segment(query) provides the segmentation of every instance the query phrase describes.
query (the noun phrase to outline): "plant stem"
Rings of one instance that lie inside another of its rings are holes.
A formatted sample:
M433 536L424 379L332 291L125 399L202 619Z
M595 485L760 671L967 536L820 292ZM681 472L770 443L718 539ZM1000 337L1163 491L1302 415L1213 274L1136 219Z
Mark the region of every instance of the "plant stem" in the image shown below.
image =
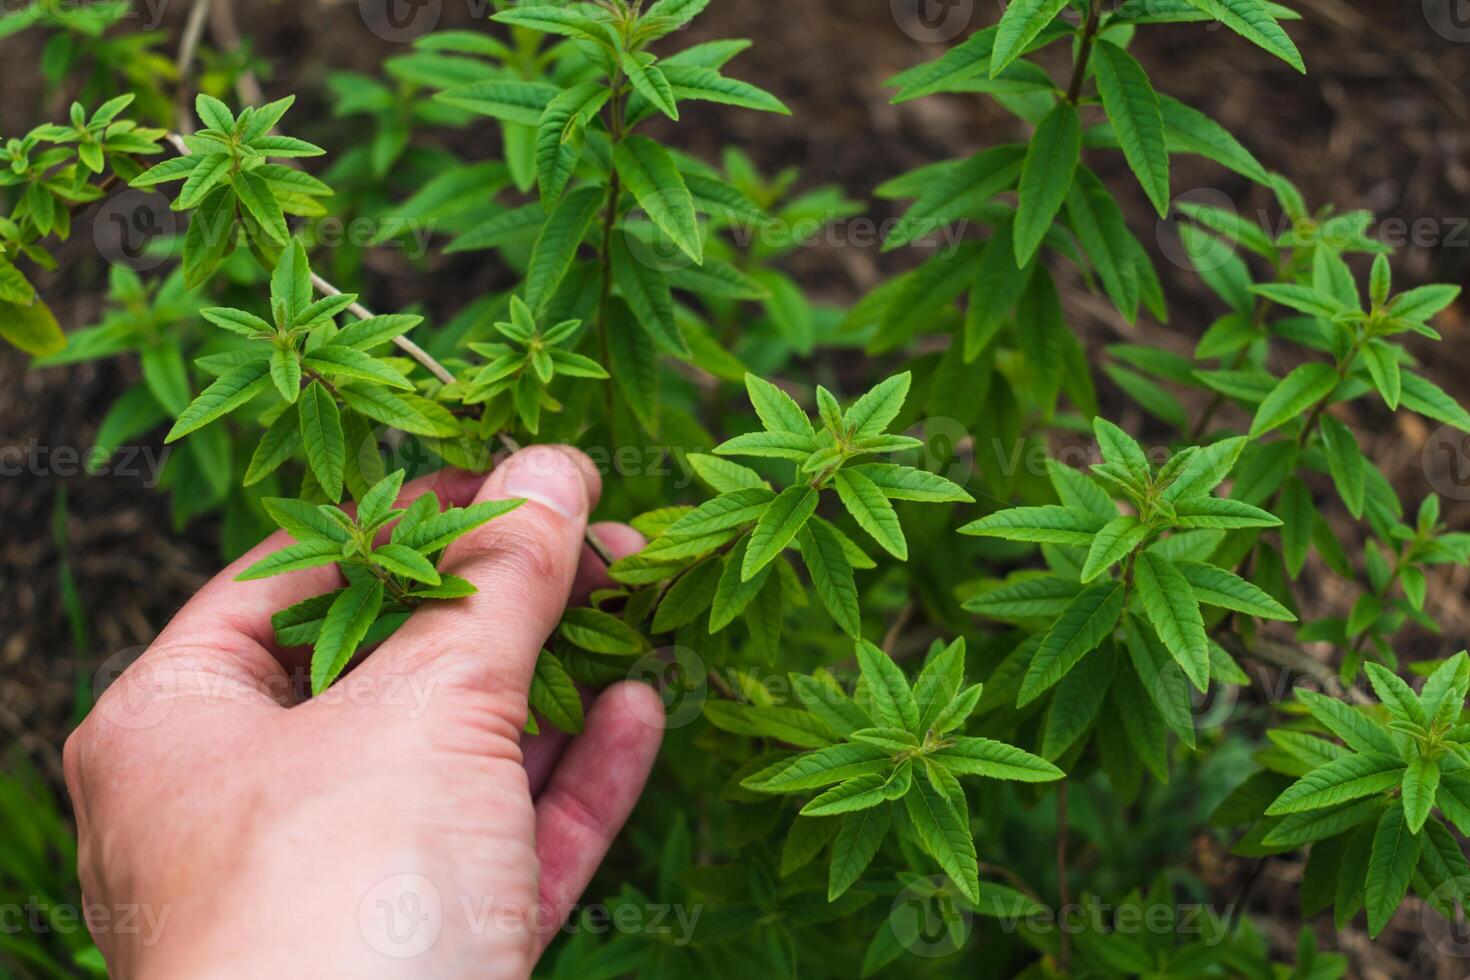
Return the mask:
M620 176L614 165L609 178L607 203L605 208L603 236L600 257L601 283L598 310L598 332L601 360L605 368L611 369L610 343L607 322L613 282L611 251L622 188ZM615 149L624 137L624 106L620 91L623 79L622 71L618 70L611 80L610 119L609 130L612 145ZM605 389L609 425L614 413L613 381L608 379Z
M1066 101L1075 106L1079 102L1092 49L1100 23L1101 11L1101 0L1092 0L1080 39L1078 52L1074 65L1074 71L1067 90Z

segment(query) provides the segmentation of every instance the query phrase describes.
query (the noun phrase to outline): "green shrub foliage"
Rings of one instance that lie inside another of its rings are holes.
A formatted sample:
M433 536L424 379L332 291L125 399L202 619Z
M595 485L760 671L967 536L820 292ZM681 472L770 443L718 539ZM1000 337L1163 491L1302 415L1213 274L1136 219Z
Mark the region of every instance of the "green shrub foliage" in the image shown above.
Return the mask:
M1446 529L1432 494L1412 516L1346 422L1409 412L1470 432L1470 415L1422 374L1416 356L1457 287L1395 288L1391 249L1370 236L1371 214L1314 207L1214 120L1157 90L1128 43L1156 23L1223 24L1199 58L1250 43L1305 71L1283 24L1297 15L1266 0L1011 0L995 24L891 80L895 104L951 93L993 100L1029 125L1030 139L931 164L875 188L904 209L884 249L947 241L844 311L811 301L781 265L790 251L861 207L830 187L798 194L798 174L763 175L737 150L713 165L680 150L678 122L711 104L780 115L787 105L731 69L749 41L679 42L709 0L496 3L485 29L431 33L384 63L382 78L339 72L326 79L334 109L360 136L318 169L291 98L232 110L225 96L249 58L212 61L190 117L165 127L174 101L121 57L104 18L80 28L40 3L0 19L0 34L43 30L91 73L92 105L7 143L0 175L0 333L47 366L134 355L143 377L101 420L101 455L168 424L165 480L178 522L222 510L227 551L238 554L274 522L294 540L243 573L247 579L336 563L347 585L277 614L280 641L313 648L311 689L329 688L357 651L425 602L454 603L474 586L437 568L446 544L514 506L395 502L405 476L444 464L484 472L500 447L570 441L609 467L605 514L634 523L649 544L610 566L612 585L566 615L537 668L528 728L582 729L577 687L647 676L663 689L673 722L653 793L672 803L640 818L616 907L697 906L706 917L686 944L651 929L562 940L542 967L550 977L915 975L988 975L1336 977L1347 967L1303 932L1294 967L1277 965L1243 910L1189 869L1196 834L1250 859L1305 857L1301 906L1381 932L1410 892L1452 917L1470 881L1458 834L1470 834L1470 659L1400 662L1399 641L1437 632L1427 592L1438 567L1470 561L1470 535ZM33 284L78 210L123 187L166 191L188 226L147 276L115 266L102 322L64 334ZM372 218L378 246L407 245L426 229L434 256L474 253L511 283L439 323L416 310L378 315L331 283L370 285L360 249L313 249L312 222L328 215ZM1126 342L1085 353L1059 298L1079 280L1127 321L1167 319L1164 284L1114 194L1139 194L1161 215L1176 214L1181 247L1219 304L1213 324L1174 324L1193 354ZM1271 229L1220 206L1171 201L1171 160L1196 154L1269 192L1281 220ZM499 156L464 160L426 138L443 129L498 133ZM943 960L898 914L911 899L936 909L954 947ZM1246 667L1306 665L1316 690L1263 692ZM1327 579L1355 598L1347 615L1317 617L1300 583ZM1048 928L1046 914L1074 900L1108 909L1073 928ZM1107 186L1093 166L1117 154L1138 185ZM1070 47L1071 75L1057 80L1032 55ZM1122 417L1148 420L1128 432L1098 414L1100 381ZM1125 930L1124 913L1163 909L1165 927ZM1183 928L1189 900L1216 913L1207 930ZM1204 697L1235 709L1204 725ZM1091 466L1048 456L1085 446ZM858 351L889 370L864 378Z

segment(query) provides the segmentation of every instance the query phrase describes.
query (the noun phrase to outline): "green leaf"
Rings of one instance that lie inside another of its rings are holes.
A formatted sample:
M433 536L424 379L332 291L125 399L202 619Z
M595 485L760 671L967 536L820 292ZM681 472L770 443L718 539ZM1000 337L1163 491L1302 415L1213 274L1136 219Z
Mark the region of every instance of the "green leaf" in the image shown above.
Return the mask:
M453 415L436 403L416 395L398 394L386 389L374 387L355 388L342 386L338 393L350 408L369 418L407 433L434 438L452 437L460 434L461 429Z
M559 93L556 87L546 83L504 79L493 79L447 89L436 94L434 101L513 123L534 127L538 126L552 101Z
M885 84L899 87L899 91L891 99L892 104L899 104L939 92L952 90L948 87L973 78L987 71L997 30L993 26L977 32L961 43L949 49L940 58L911 68L888 80Z
M1100 179L1085 166L1078 166L1067 202L1068 222L1095 268L1107 295L1119 312L1131 323L1136 318L1142 292L1136 264L1133 260L1135 243L1116 200Z
M1360 753L1375 754L1392 757L1397 754L1397 749L1389 734L1359 711L1337 699L1321 693L1300 687L1295 694L1306 705L1315 719L1354 750Z
M861 876L876 854L891 824L891 811L887 805L845 815L833 845L827 896L829 903L842 896Z
M686 456L687 463L701 479L719 493L727 493L742 489L764 487L766 482L757 472L749 468L718 457L696 453L691 453Z
M281 396L288 402L294 403L299 398L302 375L301 363L294 351L283 348L277 348L272 353L270 361L270 374L273 382Z
M1250 434L1251 439L1258 438L1288 422L1297 419L1330 396L1336 389L1341 379L1333 365L1321 362L1312 362L1298 366L1278 384L1260 405L1252 423Z
M645 137L634 135L626 138L615 146L613 156L616 169L623 182L652 221L686 255L697 265L703 263L703 244L693 200L672 156L662 146Z
M272 385L268 361L262 360L236 368L218 379L201 393L178 419L165 439L165 443L172 443L244 405Z
M679 117L674 91L663 71L653 64L651 60L645 61L636 54L626 51L621 54L621 68L637 92L669 118L677 121Z
M431 586L438 586L441 582L441 577L432 563L417 551L403 545L390 543L377 548L373 554L373 561L391 572Z
M1299 72L1306 73L1305 65L1297 48L1272 15L1271 10L1260 0L1186 0L1192 5L1213 17L1246 39L1286 62Z
M718 560L710 559L696 565L681 576L668 590L660 602L651 628L654 633L667 633L693 622L711 607L722 573L722 566Z
M877 724L913 732L918 728L919 710L907 680L902 671L885 652L867 641L859 640L856 649L857 660L872 709L869 713Z
M1366 900L1370 938L1376 938L1391 918L1406 894L1419 859L1423 839L1409 829L1405 819L1404 804L1396 801L1382 814L1374 834L1366 884Z
M523 505L523 500L503 501L483 501L464 508L450 508L439 514L426 513L422 520L411 523L405 517L394 530L392 537L393 543L402 544L422 554L429 555L444 548L449 544L473 530ZM427 495L426 504L432 505L437 502L433 495Z
M770 793L790 793L832 785L856 776L887 771L893 765L889 755L873 747L859 743L845 743L823 747L780 762L743 780L742 784L747 788ZM712 702L706 705L706 713L713 706Z
M978 867L973 838L955 805L925 779L916 779L903 799L924 850L930 854L965 896L975 903L979 897Z
M1105 462L1122 467L1141 482L1145 480L1151 471L1149 461L1141 446L1130 436L1119 427L1103 418L1097 417L1093 424L1094 434Z
M1091 512L1072 507L1047 505L1034 507L1021 507L1004 510L963 526L959 529L960 533L973 536L993 537L1005 540L1090 547L1094 538L1108 523L1108 519Z
M1162 497L1171 502L1208 494L1230 475L1248 441L1244 436L1225 439L1198 450L1163 490Z
M230 181L241 204L259 224L268 237L277 245L286 245L290 240L290 232L280 205L265 179L253 171L239 171L231 174Z
M412 315L384 315L356 321L348 324L332 338L332 346L348 347L366 352L392 341L422 323L423 317Z
M752 374L746 374L745 381L748 397L762 423L768 431L792 433L811 437L815 432L806 414L794 400L778 387Z
M888 778L880 774L870 774L853 778L828 789L803 806L799 812L804 816L826 816L850 813L878 806L886 802L884 791Z
M1388 709L1395 719L1421 726L1427 725L1428 719L1418 698L1408 684L1387 668L1377 663L1369 663L1364 666L1371 685L1378 698Z
M536 312L541 312L551 300L571 267L578 249L596 218L604 199L604 193L596 187L583 187L566 194L547 218L533 249L526 276L525 301Z
M708 631L713 634L723 629L746 609L759 593L773 569L769 564L749 580L743 578L742 569L750 540L748 536L741 538L725 560L712 604Z
M1332 761L1309 772L1282 792L1266 811L1267 815L1274 816L1325 808L1387 791L1398 787L1404 775L1405 765L1399 757L1372 753L1357 753Z
M229 153L219 152L199 157L197 163L188 170L188 178L178 194L175 207L180 210L196 208L208 194L229 176L234 161Z
M1378 340L1371 340L1362 349L1362 354L1375 386L1382 396L1387 406L1392 410L1397 410L1401 395L1402 387L1401 374L1397 353L1393 347Z
M1264 186L1269 184L1269 175L1254 155L1231 134L1207 115L1169 96L1160 94L1159 102L1169 148L1172 153L1191 153L1206 157Z
M1028 782L1046 782L1064 778L1065 773L1044 759L1010 745L989 739L962 736L950 740L947 745L931 755L932 759L959 775L972 775L1001 780Z
M855 471L839 471L835 478L835 485L842 503L861 528L866 532L883 548L902 562L908 559L907 544L896 512L878 486L862 474Z
M217 98L206 94L201 93L196 96L194 105L197 115L207 128L227 133L233 129L235 124L235 117L226 104Z
M1017 706L1025 706L1053 686L1087 654L1098 647L1112 632L1122 614L1124 602L1124 590L1122 582L1108 581L1090 586L1077 595L1057 619L1043 639L1023 679L1018 696Z
M383 603L383 584L373 577L343 590L333 602L324 619L314 649L311 667L312 695L320 695L340 676L378 616Z
M549 207L559 200L574 172L584 142L583 129L608 100L610 93L605 85L588 82L563 90L549 102L538 123L536 154L539 188L543 206Z
M1078 583L1065 578L1049 576L1025 579L990 590L965 600L964 608L968 611L994 618L1023 619L1058 616L1069 606L1080 590Z
M305 356L305 363L325 375L373 382L406 391L414 391L413 383L378 359L353 348L335 344L316 348Z
M39 357L58 354L66 348L67 342L66 337L49 306L38 299L24 305L0 300L0 337L23 352Z
M762 514L752 534L742 563L741 578L746 582L777 557L792 541L815 512L820 494L810 486L800 485L787 488L772 501Z
M1394 298L1389 305L1388 309L1395 319L1416 323L1424 323L1450 306L1461 293L1461 287L1452 285L1436 284L1411 289Z
M740 527L757 521L777 496L772 491L763 486L734 491L724 494L709 501L679 518L664 531L664 536L672 538L703 536Z
M338 501L342 495L346 455L345 441L339 409L334 398L321 384L313 383L301 392L299 410L303 443L309 465L319 484L331 500Z
M843 472L860 474L874 484L888 499L932 503L971 503L975 500L967 491L945 478L927 471L897 464L871 463L847 467Z
M1020 175L1026 150L1018 146L1002 146L986 150L947 169L926 185L917 199L885 240L883 248L888 251L908 245L943 226L962 219L997 194L1010 189Z
M530 706L537 711L559 730L572 734L580 734L583 730L585 721L581 697L574 680L559 658L543 650L537 660L529 691Z
M614 280L638 321L660 347L680 357L689 358L691 351L676 322L673 299L666 276L659 270L641 262L629 247L624 234L615 232L612 241L611 260Z
M1282 524L1280 519L1261 509L1237 500L1212 497L1198 497L1178 502L1175 506L1175 526L1182 528L1234 529L1260 527L1276 527Z
M615 299L608 307L608 317L603 326L607 337L610 362L607 366L621 393L640 424L651 435L657 435L659 427L659 366L655 347L647 332L641 328L625 302Z
M861 631L861 617L857 588L852 564L841 541L831 527L824 521L817 519L808 522L799 535L799 539L803 560L811 576L814 589L838 626L849 636L858 637Z
M848 408L842 419L851 440L856 441L882 435L902 410L912 383L912 377L909 371L886 379L861 397Z
M1150 552L1142 552L1137 556L1134 566L1134 584L1148 619L1154 626L1161 640L1196 688L1202 692L1207 691L1209 682L1209 646L1198 602L1188 581L1174 564Z
M1081 144L1081 124L1076 108L1065 101L1058 103L1039 123L1031 140L1019 182L1019 204L1016 214L1013 235L1016 265L1024 268L1039 248L1068 195L1080 156ZM1007 15L1018 3L1013 2L1007 9Z
M236 224L236 196L230 189L221 187L212 192L191 216L184 243L183 260L186 288L195 288L203 284L234 248Z
M1041 755L1048 760L1056 760L1081 738L1093 724L1106 698L1117 664L1111 647L1104 647L1098 654L1086 658L1063 678L1054 692L1047 712L1042 741Z
M607 22L600 12L589 6L569 7L554 3L530 3L499 11L492 15L491 19L500 23L527 28L544 33L589 40L601 44L611 44L615 39Z
M1098 577L1135 550L1150 534L1149 528L1139 522L1136 517L1129 515L1112 519L1098 531L1090 547L1081 572L1081 581L1087 583Z
M1264 619L1295 622L1297 617L1261 588L1231 572L1213 565L1191 561L1176 561L1173 565L1185 578L1198 601L1204 604L1227 609Z
M1470 414L1463 409L1454 398L1430 381L1412 373L1403 372L1401 378L1402 390L1400 399L1403 406L1424 416L1455 427L1464 432L1470 432Z
M774 95L746 82L725 77L715 70L703 67L662 63L662 70L670 85L673 95L680 99L706 101L790 116L790 110Z
M300 570L313 568L336 563L343 558L342 545L336 541L317 539L295 543L269 555L252 565L236 577L236 581L252 581Z
M1411 833L1418 834L1422 829L1434 805L1441 778L1438 762L1415 754L1409 761L1403 778L1401 798L1404 811L1404 818Z
M1110 41L1100 40L1094 43L1093 61L1096 79L1105 110L1129 164L1161 217L1167 216L1169 205L1169 163L1164 125L1158 99L1145 71L1131 55Z
M1336 418L1324 413L1320 416L1319 425L1330 474L1344 503L1355 518L1362 517L1366 498L1366 469L1369 465L1350 429Z
M560 636L574 646L590 652L616 656L639 656L648 649L648 644L642 634L619 618L599 610L573 607L566 610L558 630Z
M989 76L994 78L1024 52L1031 43L1057 16L1067 5L1066 0L1014 0L1006 5L995 33L989 66Z

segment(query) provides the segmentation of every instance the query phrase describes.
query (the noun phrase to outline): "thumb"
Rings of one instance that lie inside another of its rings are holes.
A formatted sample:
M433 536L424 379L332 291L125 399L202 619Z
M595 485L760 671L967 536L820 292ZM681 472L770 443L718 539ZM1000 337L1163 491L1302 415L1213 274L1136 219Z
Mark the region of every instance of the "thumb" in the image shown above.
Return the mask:
M507 710L521 711L540 650L558 623L567 604L580 559L589 515L601 493L600 477L589 458L566 447L537 446L516 453L498 466L480 489L476 501L523 498L527 503L456 541L446 552L440 570L469 580L479 591L464 599L429 603L414 613L403 626L365 661L360 670L396 675L430 674L432 682L492 691L509 699Z

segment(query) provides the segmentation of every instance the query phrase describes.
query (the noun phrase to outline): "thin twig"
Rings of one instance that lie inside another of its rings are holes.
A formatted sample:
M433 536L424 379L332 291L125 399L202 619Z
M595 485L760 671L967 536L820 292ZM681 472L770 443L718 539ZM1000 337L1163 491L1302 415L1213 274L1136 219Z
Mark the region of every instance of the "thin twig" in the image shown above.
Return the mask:
M1074 106L1079 103L1092 48L1098 30L1101 14L1101 0L1092 0L1087 19L1084 25L1073 73L1066 96L1066 101Z
M211 32L221 50L235 52L242 48L241 35L234 17L232 0L212 0ZM265 101L263 90L253 70L246 65L236 78L236 89L243 103L249 105L259 105Z
M206 20L212 5L212 0L194 0L188 19L181 37L175 64L177 78L176 123L180 132L187 136L194 132L193 117L187 95L191 85L196 52L206 24Z

